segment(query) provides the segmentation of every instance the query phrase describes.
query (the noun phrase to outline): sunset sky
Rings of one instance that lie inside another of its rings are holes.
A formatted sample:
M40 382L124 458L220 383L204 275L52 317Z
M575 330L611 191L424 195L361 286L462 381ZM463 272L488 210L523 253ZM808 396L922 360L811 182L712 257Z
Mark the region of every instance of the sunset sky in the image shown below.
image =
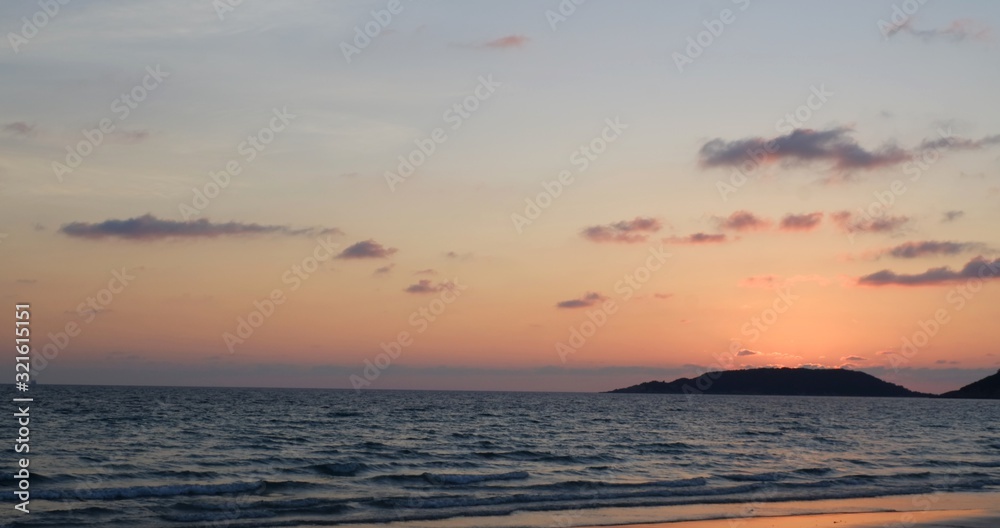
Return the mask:
M0 51L0 296L8 304L31 302L35 353L56 352L34 372L41 383L277 386L388 389L608 390L638 382L697 375L709 367L850 365L916 390L944 392L1000 369L1000 177L1000 3L930 1L908 16L917 2L855 1L821 4L786 1L620 2L348 2L204 0L180 2L71 2L49 16L34 1L0 4L4 45ZM13 340L13 314L0 333Z

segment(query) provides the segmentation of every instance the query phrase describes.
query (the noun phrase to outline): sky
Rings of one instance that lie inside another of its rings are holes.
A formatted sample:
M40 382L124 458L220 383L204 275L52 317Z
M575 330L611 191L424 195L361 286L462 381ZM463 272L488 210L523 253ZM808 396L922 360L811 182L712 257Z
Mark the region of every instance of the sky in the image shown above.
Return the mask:
M603 391L654 379L696 376L708 370L770 366L859 369L917 390L948 391L997 371L1000 304L1000 116L999 3L984 1L929 2L653 1L358 2L201 0L176 2L92 1L50 6L29 2L0 4L0 286L4 304L30 303L35 377L42 383L489 390ZM0 331L11 342L14 317Z

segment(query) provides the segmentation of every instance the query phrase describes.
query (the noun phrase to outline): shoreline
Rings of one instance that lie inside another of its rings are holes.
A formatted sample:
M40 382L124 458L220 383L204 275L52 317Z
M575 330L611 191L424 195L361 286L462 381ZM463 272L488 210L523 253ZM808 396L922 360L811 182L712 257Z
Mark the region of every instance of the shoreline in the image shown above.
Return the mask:
M752 502L677 505L673 506L635 506L566 510L536 511L521 511L501 516L469 516L432 520L415 520L373 524L368 523L348 524L353 528L471 528L712 528L995 528L1000 526L1000 489L980 492L938 492L926 494L842 499L828 499L782 502Z

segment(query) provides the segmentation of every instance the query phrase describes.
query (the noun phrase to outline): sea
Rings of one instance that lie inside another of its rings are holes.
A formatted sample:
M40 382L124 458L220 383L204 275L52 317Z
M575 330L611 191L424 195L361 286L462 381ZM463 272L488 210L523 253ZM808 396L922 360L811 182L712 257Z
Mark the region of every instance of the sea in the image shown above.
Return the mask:
M550 526L584 526L593 520L587 512L605 508L758 503L948 492L1000 491L1000 401L871 398L562 393L111 387L99 386L35 386L31 411L30 514L13 510L14 449L4 449L1 485L6 496L0 527L244 527L368 525L392 522L455 526L519 526L514 512L534 512Z

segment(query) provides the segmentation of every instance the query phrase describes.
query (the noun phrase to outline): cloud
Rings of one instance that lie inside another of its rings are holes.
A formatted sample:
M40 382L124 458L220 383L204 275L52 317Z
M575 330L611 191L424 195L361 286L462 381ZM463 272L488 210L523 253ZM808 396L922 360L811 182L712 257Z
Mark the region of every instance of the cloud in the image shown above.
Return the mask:
M831 218L836 226L842 231L848 233L890 233L898 231L910 221L910 218L905 216L882 216L875 218L870 217L858 218L848 211L840 211L831 214Z
M452 283L448 281L436 283L428 279L422 279L416 284L411 285L404 289L405 293L422 294L434 293L453 288L454 287Z
M467 260L473 258L473 253L469 252L470 253L460 253L453 251L449 251L444 254L446 258L457 260Z
M976 257L968 262L962 269L955 271L947 267L931 268L922 273L914 274L899 274L887 269L861 277L857 281L858 285L869 286L882 286L891 285L914 286L945 284L964 280L979 279L988 280L1000 276L1000 258L990 261L980 257Z
M803 282L814 282L822 286L826 286L830 283L830 279L820 275L795 275L786 278L780 275L767 274L747 277L739 281L738 286L746 288L764 288L773 289L780 288Z
M25 137L32 136L36 130L37 126L23 121L14 122L8 123L3 126L3 130L13 135L21 136Z
M381 267L380 267L375 270L373 274L377 276L382 275L386 275L390 273L395 266L394 262Z
M503 49L510 48L520 48L531 40L527 37L522 35L510 35L489 41L479 45L478 47L483 48Z
M593 306L607 299L607 297L595 292L588 292L581 298L562 301L556 304L556 308L581 308Z
M439 273L435 270L430 268L425 269L419 270L414 273L414 275L436 275Z
M910 241L881 251L879 255L887 255L895 258L906 259L918 258L926 256L949 255L953 255L968 251L980 250L984 248L984 244L969 242L935 241Z
M743 349L743 350L738 351L736 355L739 357L754 356L759 355L762 353L760 352L747 349Z
M905 162L917 155L931 151L954 151L978 149L1000 145L1000 135L988 136L977 140L951 137L945 130L941 132L942 138L924 141L914 149L904 149L889 141L876 149L867 149L858 144L851 136L853 130L847 127L837 127L825 130L797 129L785 135L770 138L752 137L729 141L718 138L706 142L699 151L699 160L702 167L737 167L747 164L782 162L789 165L806 165L819 162L831 164L834 169L841 171L873 170L897 165Z
M705 244L724 243L728 241L726 234L708 234L699 232L683 237L671 237L662 239L664 242L672 244L690 244L694 245L701 244Z
M139 143L147 139L150 135L149 130L121 130L114 133L112 137L117 141L122 143L131 144Z
M954 20L947 27L935 29L915 29L912 24L913 18L908 18L904 23L892 27L885 33L886 39L898 33L907 33L926 42L931 42L935 40L944 40L952 42L962 42L966 40L973 40L984 41L990 38L990 28L974 20L964 19Z
M866 358L859 356L847 356L841 358L842 363L843 362L862 362L867 361L867 358Z
M637 217L631 220L616 222L611 224L587 227L581 232L581 236L594 242L602 243L606 242L625 243L638 243L646 241L650 233L654 233L662 229L662 225L660 221L654 218L642 217Z
M369 240L358 242L344 249L336 258L343 259L385 258L387 258L398 251L396 248L387 248L378 243L370 239Z
M952 360L942 360L944 359L935 361L935 364L942 365L956 365L960 364L960 361Z
M964 211L956 210L952 210L950 211L946 211L943 215L941 222L946 223L954 221L964 216L965 215Z
M850 137L852 130L844 126L827 130L797 129L786 135L772 138L753 137L730 141L719 138L706 142L699 151L700 162L703 167L735 167L753 159L749 153L763 153L762 162L784 161L793 163L832 162L834 167L841 170L875 169L900 163L909 159L910 153L893 145L886 145L874 150L866 150Z
M782 218L779 225L779 229L785 231L810 231L816 228L821 222L824 215L821 211L803 214L789 214Z
M664 299L662 300L668 299L674 296L674 294L670 293L655 293L654 292L653 297L657 299Z
M733 212L730 216L724 218L716 217L716 221L720 229L727 230L731 230L741 232L767 229L771 225L770 221L759 217L745 210Z
M289 236L335 234L342 234L340 230L335 228L314 228L296 229L286 226L236 222L214 223L207 219L201 219L189 221L176 221L159 219L150 214L123 220L107 220L99 223L73 222L64 225L58 230L67 236L90 239L117 238L136 240L157 240L169 238L213 238L223 236L262 235L278 235Z

